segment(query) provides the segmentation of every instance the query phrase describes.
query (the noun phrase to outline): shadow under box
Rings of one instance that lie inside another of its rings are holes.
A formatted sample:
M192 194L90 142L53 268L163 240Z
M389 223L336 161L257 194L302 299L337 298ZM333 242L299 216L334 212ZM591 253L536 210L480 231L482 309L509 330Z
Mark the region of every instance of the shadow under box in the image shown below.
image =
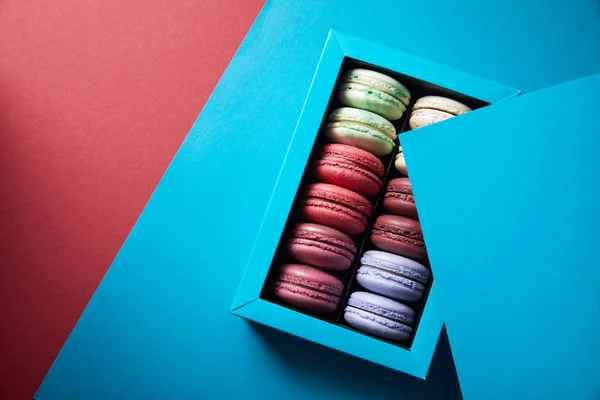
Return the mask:
M391 71L347 57L345 57L338 75L310 155L283 231L270 267L268 276L263 286L260 297L265 300L310 316L360 333L405 349L411 349L434 279L432 273L422 299L416 303L407 303L415 312L415 321L413 325L413 332L409 340L402 342L391 341L370 335L356 330L346 323L343 316L348 297L355 291L368 291L356 282L356 272L361 265L360 260L365 251L378 249L369 240L374 221L379 216L386 213L382 204L386 185L392 179L402 176L394 167L394 161L398 146L390 154L380 158L385 168L385 174L383 180L383 189L375 196L366 198L373 204L373 214L364 233L360 235L352 237L357 249L356 256L350 268L340 272L326 271L342 280L344 284L344 291L341 296L338 309L334 312L322 314L310 312L284 302L273 294L272 287L278 267L287 263L298 263L287 254L286 239L292 227L299 222L303 222L300 212L304 189L307 185L317 182L310 167L313 160L317 159L320 148L329 142L325 135L324 130L329 115L333 110L344 106L337 97L340 81L347 71L356 68L362 68L379 72L392 77L405 85L412 95L408 109L399 120L391 121L399 135L400 143L402 133L409 130L408 121L414 102L421 97L428 95L442 96L456 100L475 110L490 105L485 102L412 77Z

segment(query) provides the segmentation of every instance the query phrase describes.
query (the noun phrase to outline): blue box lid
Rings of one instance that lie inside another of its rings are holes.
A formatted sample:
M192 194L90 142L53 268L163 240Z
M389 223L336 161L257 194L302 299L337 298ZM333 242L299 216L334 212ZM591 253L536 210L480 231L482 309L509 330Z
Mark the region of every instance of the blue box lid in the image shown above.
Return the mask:
M600 328L600 274L596 257L600 244L600 121L596 113L600 82L598 74L511 99L448 121L402 134L401 139L429 254L441 298L440 302L464 397L471 399L599 399L600 391L597 363L600 358L598 335Z

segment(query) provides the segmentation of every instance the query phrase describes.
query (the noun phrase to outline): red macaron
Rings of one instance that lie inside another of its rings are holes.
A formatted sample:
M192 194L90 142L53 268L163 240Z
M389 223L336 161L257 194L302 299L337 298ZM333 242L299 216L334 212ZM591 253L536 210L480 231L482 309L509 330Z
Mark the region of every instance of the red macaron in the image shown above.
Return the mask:
M382 215L375 220L371 234L371 241L379 249L410 258L419 262L425 262L427 258L425 243L419 222L413 219L394 215Z
M305 219L311 222L328 226L339 230L349 235L357 235L361 234L366 230L368 219L372 214L372 204L364 197L350 190L335 185L324 183L317 183L306 186L305 197L302 203L302 214Z
M316 178L321 181L346 188L365 196L373 196L377 195L383 185L381 180L384 174L384 167L382 162L376 156L371 153L353 146L341 144L327 144L321 148L318 159L313 163L313 171Z
M383 201L383 206L389 213L407 217L414 219L418 219L417 211L411 185L408 178L397 178L390 180L387 186Z
M354 243L349 236L333 228L322 225L310 223L298 223L292 227L287 242L287 248L289 255L299 262L330 270L341 271L350 267L356 255L356 248Z
M337 309L344 286L341 280L325 272L309 266L300 264L286 264L281 266L277 272L276 279L273 285L273 293L282 300L303 309L319 313L333 312Z

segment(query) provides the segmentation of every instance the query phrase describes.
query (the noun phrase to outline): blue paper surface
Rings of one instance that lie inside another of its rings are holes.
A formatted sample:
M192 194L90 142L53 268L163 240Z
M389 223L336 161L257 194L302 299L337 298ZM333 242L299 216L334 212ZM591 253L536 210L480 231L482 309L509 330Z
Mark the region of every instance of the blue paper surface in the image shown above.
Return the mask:
M600 73L536 92L439 124L404 134L402 141L429 255L437 280L442 309L463 393L468 399L563 399L596 400L600 399L600 381L598 375L600 316L600 274L597 257L600 240L600 159L597 154L600 143L600 121L595 110L600 86ZM557 99L565 100L558 108Z
M229 308L303 104L327 34L333 28L527 92L600 71L600 4L596 1L497 1L485 2L432 0L417 2L377 1L349 1L305 2L282 0L267 3L218 85L38 391L36 399L96 399L265 398L314 399L345 398L444 399L459 398L445 341L435 359L426 382L245 322L229 314Z

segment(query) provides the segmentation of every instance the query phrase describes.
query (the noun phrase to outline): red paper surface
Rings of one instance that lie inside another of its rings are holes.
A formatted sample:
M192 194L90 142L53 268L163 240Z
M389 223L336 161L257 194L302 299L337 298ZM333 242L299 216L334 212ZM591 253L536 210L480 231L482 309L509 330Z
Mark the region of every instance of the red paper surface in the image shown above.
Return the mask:
M180 0L96 1L84 0L40 1L0 1L0 399L31 399L50 366L179 146L263 4L264 0L224 0L196 1Z

